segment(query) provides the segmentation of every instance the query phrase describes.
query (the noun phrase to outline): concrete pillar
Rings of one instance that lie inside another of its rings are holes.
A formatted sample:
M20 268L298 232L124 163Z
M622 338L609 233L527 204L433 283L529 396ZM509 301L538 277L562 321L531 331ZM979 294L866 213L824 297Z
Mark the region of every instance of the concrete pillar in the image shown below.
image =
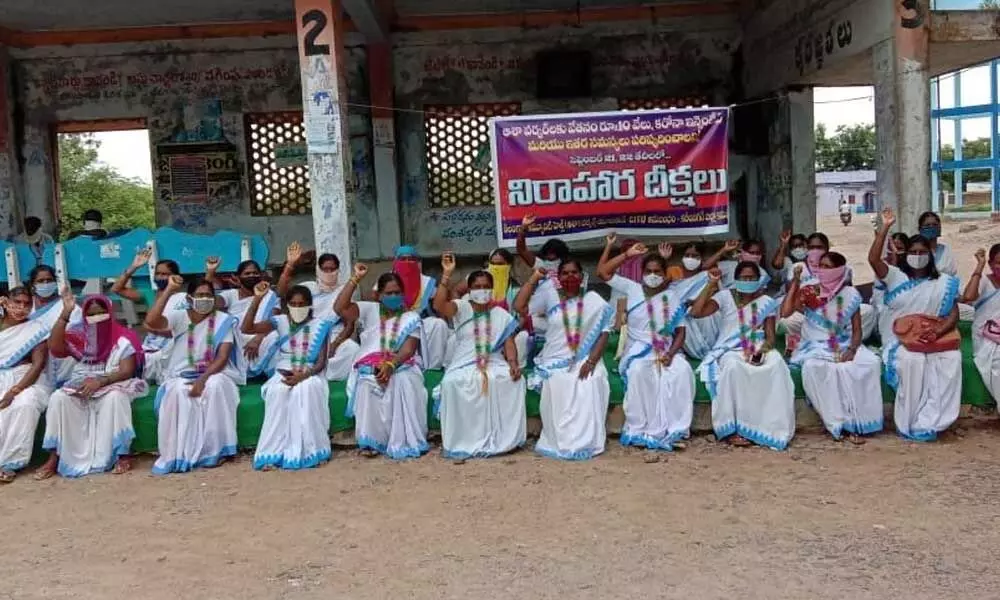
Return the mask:
M0 240L20 232L22 218L20 184L20 173L16 156L16 144L13 128L14 108L11 63L6 48L0 46Z
M368 45L367 52L370 94L372 106L373 160L378 221L378 243L381 257L393 256L395 247L399 245L401 234L394 119L393 114L394 97L392 57L392 46L386 43Z
M354 246L347 178L351 172L346 90L343 23L345 17L337 0L295 0L303 100L304 123L306 132L315 246L317 253L333 252L340 258L341 272L350 273Z
M792 231L809 234L817 229L817 212L815 174L815 150L814 99L813 90L809 88L805 91L789 93L787 99L787 115L789 131L789 150L791 162L791 181Z
M931 208L930 161L930 139L929 34L928 13L920 1L917 10L907 10L908 3L896 3L896 17L891 38L875 45L873 51L877 145L876 169L879 207L892 207L896 211L899 231L916 232L918 215Z

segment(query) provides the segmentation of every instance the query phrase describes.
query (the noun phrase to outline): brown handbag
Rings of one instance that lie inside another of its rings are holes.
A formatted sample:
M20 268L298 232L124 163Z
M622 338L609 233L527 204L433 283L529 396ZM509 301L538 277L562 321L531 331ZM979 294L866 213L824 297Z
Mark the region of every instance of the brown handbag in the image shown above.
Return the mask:
M922 334L929 330L939 327L943 319L916 314L901 317L893 322L893 331L903 346L911 352L926 353L936 353L959 350L960 346L960 335L956 327L933 342L927 343L919 339Z

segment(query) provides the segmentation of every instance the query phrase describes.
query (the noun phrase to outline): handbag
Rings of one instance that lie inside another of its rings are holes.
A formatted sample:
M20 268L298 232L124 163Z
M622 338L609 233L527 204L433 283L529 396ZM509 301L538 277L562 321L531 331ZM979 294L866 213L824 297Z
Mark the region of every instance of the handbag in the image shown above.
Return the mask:
M981 331L981 335L986 339L996 344L1000 345L1000 323L992 319L983 324Z
M917 314L900 317L893 324L893 331L903 346L909 351L928 354L959 350L960 346L960 337L957 327L932 342L925 342L920 340L920 336L927 331L939 327L943 319Z

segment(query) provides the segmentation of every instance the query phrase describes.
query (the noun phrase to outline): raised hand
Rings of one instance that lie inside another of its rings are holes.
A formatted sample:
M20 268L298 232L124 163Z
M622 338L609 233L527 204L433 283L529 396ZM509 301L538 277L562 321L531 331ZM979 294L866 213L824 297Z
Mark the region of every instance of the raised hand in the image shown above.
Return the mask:
M707 271L708 277L711 282L718 282L722 279L722 274L721 270L717 267L712 268Z
M289 246L286 251L286 259L288 265L295 266L301 260L302 254L302 249L300 244L296 241Z
M455 256L452 252L445 252L442 256L441 263L444 275L449 276L453 274L456 267L456 263Z
M664 260L669 260L673 253L673 245L662 241L657 247L658 253Z
M536 218L534 215L528 214L522 218L521 226L523 229L527 229L534 225Z
M541 281L545 280L548 276L548 273L545 269L539 268L534 270L531 276L530 281L536 284Z
M648 252L648 248L644 244L640 243L636 243L629 247L626 253L626 257L632 258L644 255Z
M613 246L617 239L616 233L612 232L606 234L605 239L607 246Z
M137 252L132 264L132 269L138 269L148 264L149 261L152 256L152 250L149 248L144 248Z
M354 276L359 280L363 278L367 275L369 269L367 265L363 263L358 263L354 265Z
M217 271L221 264L221 259L216 256L210 256L206 258L205 267L207 273L213 273Z
M723 249L727 252L733 252L739 249L741 244L740 240L727 240L724 245Z
M782 245L787 245L790 241L792 234L791 230L784 230L780 235L780 241Z
M171 275L168 280L166 291L171 292L176 292L182 289L184 284L183 278L179 275Z
M262 297L266 295L270 289L270 283L266 281L259 281L255 286L253 290L256 297Z
M896 216L891 208L884 208L881 213L882 223L883 228L888 229L894 225L896 221Z
M76 306L76 298L70 287L66 285L61 292L61 297L63 304L63 313L67 315L72 313Z
M804 266L799 262L798 264L795 264L793 272L794 279L797 281L799 280L802 274Z
M977 270L980 271L985 267L987 259L986 251L984 248L980 248L975 252L975 257L977 261Z

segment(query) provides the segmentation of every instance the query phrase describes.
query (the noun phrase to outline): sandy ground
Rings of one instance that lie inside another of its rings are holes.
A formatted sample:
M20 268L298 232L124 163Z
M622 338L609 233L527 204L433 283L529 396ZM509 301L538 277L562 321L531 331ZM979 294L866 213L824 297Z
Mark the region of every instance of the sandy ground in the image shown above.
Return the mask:
M820 219L818 229L830 237L832 249L842 253L848 258L855 274L855 283L866 283L872 281L873 277L872 271L867 262L867 254L874 236L874 232L869 215L856 215L848 227L841 224L838 217ZM992 223L988 217L983 219L952 221L946 219L942 225L942 241L950 246L955 254L959 267L959 275L964 286L976 265L974 254L979 247L988 250L992 244L1000 242L1000 223ZM776 246L777 240L767 242L770 249Z
M201 599L452 598L724 598L755 599L996 598L1000 574L992 565L999 551L1000 428L994 419L980 417L940 443L918 446L884 433L861 448L836 443L819 433L801 434L785 454L761 449L732 449L699 436L687 451L650 464L642 453L627 453L612 441L606 455L585 463L563 463L521 452L511 456L456 465L433 454L407 464L361 458L346 450L324 467L305 473L253 473L246 457L216 470L163 478L151 476L147 459L131 475L37 482L26 476L0 491L3 507L0 599L197 598Z

